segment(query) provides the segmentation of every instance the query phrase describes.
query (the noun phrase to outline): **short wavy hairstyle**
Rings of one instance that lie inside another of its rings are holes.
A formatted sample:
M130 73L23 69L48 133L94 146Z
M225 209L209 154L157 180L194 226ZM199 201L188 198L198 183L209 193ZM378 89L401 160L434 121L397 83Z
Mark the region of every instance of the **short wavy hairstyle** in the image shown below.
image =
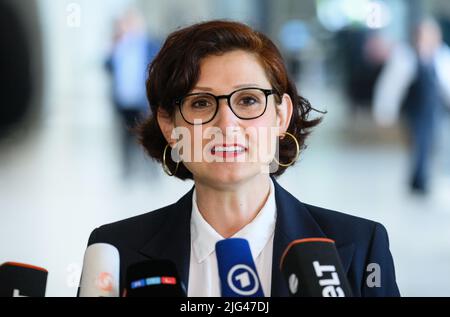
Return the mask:
M312 128L319 124L323 118L308 119L311 110L315 110L306 99L298 94L295 83L289 76L281 53L272 41L265 35L242 23L223 20L213 20L192 25L178 30L170 34L157 55L149 66L146 84L147 97L151 108L151 114L135 128L139 141L149 156L158 162L162 163L164 149L167 144L156 118L157 111L160 107L173 117L178 109L174 101L190 92L198 81L201 61L205 58L212 55L220 55L235 50L243 50L255 55L264 69L267 77L273 87L281 97L287 93L293 101L293 114L287 130L296 137L301 150L306 149L305 141ZM279 140L279 161L285 163L294 161L297 153L295 142L289 137ZM192 173L181 163L175 176L183 180L193 179ZM170 170L175 170L176 164L167 154L166 163ZM272 175L276 177L284 173L287 167L280 166Z

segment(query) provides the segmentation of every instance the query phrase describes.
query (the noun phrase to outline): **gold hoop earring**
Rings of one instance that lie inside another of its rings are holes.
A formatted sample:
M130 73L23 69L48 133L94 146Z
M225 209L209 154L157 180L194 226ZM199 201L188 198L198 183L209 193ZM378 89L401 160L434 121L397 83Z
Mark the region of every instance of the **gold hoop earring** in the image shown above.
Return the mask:
M178 161L176 167L175 172L172 173L166 163L166 153L169 146L169 144L167 144L164 150L163 155L163 169L166 174L170 176L175 176L176 172L177 173L180 161L179 163Z
M287 164L281 163L275 158L274 159L275 162L280 166L284 167L288 167L294 164L298 159L300 152L300 147L298 141L294 135L288 132L285 132L284 135L287 135L291 137L294 141L296 145L296 153L297 153L293 161Z

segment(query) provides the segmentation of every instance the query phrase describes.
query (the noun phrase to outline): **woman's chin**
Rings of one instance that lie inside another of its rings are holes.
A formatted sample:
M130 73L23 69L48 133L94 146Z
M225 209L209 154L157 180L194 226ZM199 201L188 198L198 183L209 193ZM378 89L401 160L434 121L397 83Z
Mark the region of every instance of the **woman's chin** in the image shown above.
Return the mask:
M206 177L211 180L217 183L228 184L235 184L246 180L258 174L260 167L253 165L255 164L233 163L220 163L212 168L208 168L205 172Z

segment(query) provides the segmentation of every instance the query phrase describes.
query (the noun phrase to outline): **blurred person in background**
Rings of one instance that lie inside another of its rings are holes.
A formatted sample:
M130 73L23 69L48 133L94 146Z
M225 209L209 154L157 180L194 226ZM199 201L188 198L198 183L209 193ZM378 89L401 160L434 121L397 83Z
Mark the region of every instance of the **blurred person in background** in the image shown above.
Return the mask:
M419 22L414 31L412 45L401 43L395 46L391 55L376 84L374 96L373 112L375 120L380 126L389 126L395 124L402 113L404 113L407 125L412 148L412 169L409 182L411 190L415 193L424 194L428 192L432 149L436 142L438 128L445 111L445 105L450 106L450 48L443 42L440 27L433 19L429 18Z
M133 159L137 150L137 143L134 134L131 132L138 122L146 116L149 108L146 97L145 85L146 75L146 70L151 61L160 48L156 41L150 39L145 29L145 22L142 16L136 9L133 8L128 10L124 16L118 19L115 26L115 31L112 50L106 61L106 66L112 78L112 97L115 108L120 117L123 126L122 133L123 169L125 177L128 177L132 171Z
M0 139L11 132L13 128L25 118L29 110L34 88L33 85L33 78L31 52L27 42L26 29L11 4L0 2L0 43L1 47L0 62L0 98L1 102L0 109Z
M342 72L345 77L345 91L349 98L351 108L350 108L352 116L356 115L361 109L369 109L373 98L374 87L377 79L388 57L388 45L382 35L375 31L364 28L355 28L351 27L342 30L337 33L336 40L339 44L339 52L342 62Z

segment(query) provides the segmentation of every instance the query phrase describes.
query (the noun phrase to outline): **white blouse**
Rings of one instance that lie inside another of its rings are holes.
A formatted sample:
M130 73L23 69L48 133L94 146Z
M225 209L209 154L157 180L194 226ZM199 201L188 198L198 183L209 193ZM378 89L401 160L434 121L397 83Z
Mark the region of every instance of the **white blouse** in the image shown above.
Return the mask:
M215 250L215 246L218 241L224 239L203 217L198 209L196 198L196 190L194 190L192 201L192 213L190 226L191 232L191 245L189 274L188 297L221 297L220 284L217 261ZM273 181L270 178L270 191L269 196L265 204L253 221L248 224L233 236L233 238L245 238L249 243L262 286L263 291L265 296L269 297L271 293L272 263L273 243L276 219L276 207Z

